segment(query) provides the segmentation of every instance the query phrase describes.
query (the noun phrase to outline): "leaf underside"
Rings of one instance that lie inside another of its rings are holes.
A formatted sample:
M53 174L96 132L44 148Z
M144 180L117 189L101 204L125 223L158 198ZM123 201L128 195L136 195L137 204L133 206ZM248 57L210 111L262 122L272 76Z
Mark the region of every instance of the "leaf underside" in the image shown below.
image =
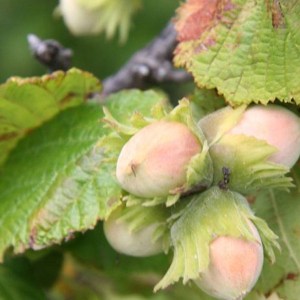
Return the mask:
M300 1L276 0L272 1L258 0L215 0L211 1L203 0L189 0L178 9L176 25L180 42L176 50L175 63L179 66L184 66L193 75L198 86L208 88L217 88L218 92L224 95L225 99L232 105L248 104L252 102L265 104L276 99L285 102L300 104L300 77L295 75L300 73L300 33L299 29L300 23Z

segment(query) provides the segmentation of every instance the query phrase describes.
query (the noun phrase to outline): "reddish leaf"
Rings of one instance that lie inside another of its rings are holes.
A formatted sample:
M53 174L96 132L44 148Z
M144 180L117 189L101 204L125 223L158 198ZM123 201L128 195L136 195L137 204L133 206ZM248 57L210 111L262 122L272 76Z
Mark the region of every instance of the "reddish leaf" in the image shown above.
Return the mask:
M230 10L235 7L230 0L189 0L178 9L178 17L175 26L178 33L178 38L180 42L185 41L192 40L200 38L203 32L212 28L213 27L224 18L224 12Z

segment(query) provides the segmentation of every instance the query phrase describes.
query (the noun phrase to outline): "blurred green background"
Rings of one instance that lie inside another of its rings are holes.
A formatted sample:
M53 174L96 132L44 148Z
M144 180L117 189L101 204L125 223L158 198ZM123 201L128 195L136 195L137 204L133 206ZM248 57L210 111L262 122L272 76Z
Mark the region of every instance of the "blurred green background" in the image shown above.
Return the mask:
M61 19L53 16L53 12L59 0L0 0L0 82L3 83L8 77L17 75L23 77L41 75L45 73L46 69L33 59L29 50L27 40L27 34L32 33L43 39L56 39L66 47L70 48L74 51L73 62L73 66L92 72L99 78L104 78L119 69L130 57L134 52L147 44L154 36L158 34L172 16L174 16L175 10L179 6L179 1L175 0L164 0L158 1L144 0L142 9L134 16L128 41L122 45L118 42L117 36L112 40L107 40L103 34L91 37L75 37L71 35Z

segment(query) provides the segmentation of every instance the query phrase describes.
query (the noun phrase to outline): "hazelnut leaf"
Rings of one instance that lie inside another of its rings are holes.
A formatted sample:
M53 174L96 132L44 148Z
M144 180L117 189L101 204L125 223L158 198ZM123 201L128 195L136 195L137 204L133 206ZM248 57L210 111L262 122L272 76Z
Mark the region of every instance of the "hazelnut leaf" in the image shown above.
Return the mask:
M47 299L45 293L42 288L38 286L32 277L32 268L30 271L26 269L26 270L19 271L23 267L22 263L18 262L18 268L13 269L10 265L0 265L0 294L3 299L22 299L43 300Z
M109 131L99 120L104 117L100 105L91 103L68 109L30 133L16 147L0 170L0 215L0 260L7 248L12 247L15 253L20 253L29 248L40 249L72 238L75 232L82 231L93 228L99 219L103 219L117 206L121 204L121 190L115 178L115 170L116 152L110 151L111 145L99 142ZM108 100L107 107L116 116L121 115L125 117L132 114L132 107L148 116L152 107L162 99L161 94L153 92L132 92L116 94ZM56 84L54 80L50 88L55 91ZM73 90L81 89L77 82ZM117 144L116 138L112 141Z
M276 292L281 299L293 299L298 294L300 285L299 271L300 267L300 250L299 235L300 221L299 217L300 205L300 167L298 163L292 170L292 174L297 187L289 192L269 190L253 195L253 207L258 217L263 218L274 232L278 235L278 239L281 249L280 253L276 253L276 263L272 264L272 262L266 261L260 278L257 285L256 290L262 294L269 294L269 291Z
M39 249L72 237L74 231L81 231L94 227L98 219L104 217L108 211L118 204L120 190L113 177L112 164L104 160L106 156L103 148L96 145L99 138L105 131L100 127L98 121L101 116L101 111L97 105L86 105L67 110L33 132L19 143L1 170L0 195L2 200L0 204L1 219L0 240L0 257L9 246L14 247L14 252L19 253L29 248Z
M84 102L91 93L98 92L101 88L99 80L95 78L92 74L75 69L72 69L67 72L58 71L51 74L40 77L24 78L16 77L12 77L5 83L0 85L0 165L4 162L10 152L17 144L19 140L29 134L33 129L38 127L62 111L70 107L76 106Z
M221 96L217 94L217 90L215 89L202 89L196 88L192 95L189 98L191 102L192 110L193 115L195 120L199 120L210 113L225 106L226 104L224 97Z
M299 74L300 70L299 55L299 46L300 42L299 27L300 1L294 1L280 0L276 1L232 0L211 1L203 0L187 0L178 10L176 25L180 42L175 53L175 62L177 66L183 66L192 73L198 86L208 88L216 88L232 106L260 102L265 104L276 99L281 101L300 104L299 79L295 74Z

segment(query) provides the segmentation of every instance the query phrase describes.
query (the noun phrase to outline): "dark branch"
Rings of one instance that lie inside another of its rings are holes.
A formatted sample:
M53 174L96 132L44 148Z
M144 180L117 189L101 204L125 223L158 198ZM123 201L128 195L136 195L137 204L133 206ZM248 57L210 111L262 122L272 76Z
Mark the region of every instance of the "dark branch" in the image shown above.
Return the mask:
M182 70L176 70L172 64L173 52L177 44L176 37L176 32L172 23L169 23L165 29L144 48L135 53L125 65L115 74L103 80L103 90L100 97L103 97L123 89L136 88L142 88L146 87L147 83L176 82L180 83L191 80L191 76L186 72ZM64 47L55 40L42 40L31 33L28 37L29 44L35 58L40 62L48 67L51 72L57 70L67 70L71 65L72 51Z
M172 62L173 52L177 43L176 38L176 32L172 23L169 23L167 27L152 41L144 48L135 53L129 61L115 74L107 78L103 82L103 90L102 95L104 96L122 89L131 88L143 88L146 83L153 82L161 83L166 81L175 82L182 82L191 80L191 76L184 71L174 69Z
M49 70L51 72L58 70L63 70L65 71L69 69L71 65L71 59L73 54L71 49L64 48L61 44L54 40L42 40L33 34L29 34L27 38L31 50L35 58L42 64L46 66Z

